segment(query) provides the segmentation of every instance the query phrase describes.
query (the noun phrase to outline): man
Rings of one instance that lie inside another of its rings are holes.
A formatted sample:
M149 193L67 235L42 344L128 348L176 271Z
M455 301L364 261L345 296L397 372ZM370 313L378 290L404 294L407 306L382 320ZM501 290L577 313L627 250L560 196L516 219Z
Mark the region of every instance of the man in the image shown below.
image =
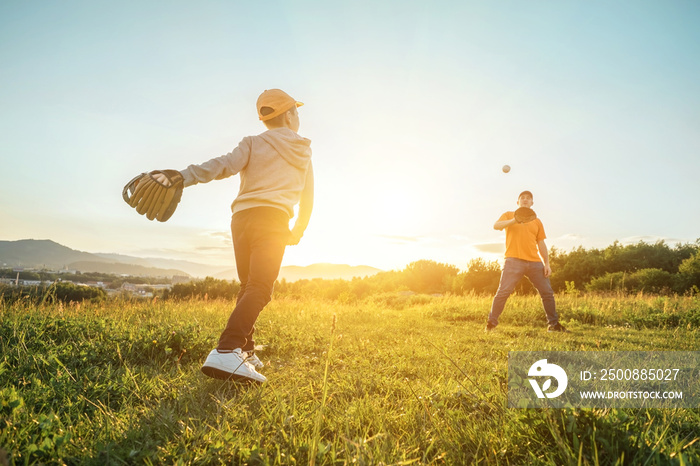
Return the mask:
M498 325L498 319L503 311L506 301L523 276L527 276L538 291L542 300L548 323L548 332L565 332L566 328L559 323L553 291L550 282L551 268L549 264L548 251L545 242L546 237L543 225L539 218L521 223L515 219L515 211L509 211L504 213L494 225L494 230L506 230L506 243L505 262L500 281L498 290L494 298L485 331L489 332ZM517 203L519 207L531 208L533 204L533 194L529 191L523 191L518 197Z

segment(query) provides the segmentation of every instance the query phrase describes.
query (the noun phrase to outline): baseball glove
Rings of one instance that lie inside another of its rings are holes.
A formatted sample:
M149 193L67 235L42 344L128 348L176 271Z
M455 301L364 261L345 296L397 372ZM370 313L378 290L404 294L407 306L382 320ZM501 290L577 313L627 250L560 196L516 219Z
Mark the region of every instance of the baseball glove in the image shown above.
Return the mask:
M536 213L532 209L525 207L519 207L514 213L515 220L519 223L526 223L535 220L537 217Z
M180 201L184 187L184 181L182 176L177 170L157 170L147 173L142 173L131 180L124 188L122 193L123 199L141 215L145 215L150 220L156 219L161 222L165 222L171 217ZM154 175L164 175L167 179L168 183L162 183L155 179Z

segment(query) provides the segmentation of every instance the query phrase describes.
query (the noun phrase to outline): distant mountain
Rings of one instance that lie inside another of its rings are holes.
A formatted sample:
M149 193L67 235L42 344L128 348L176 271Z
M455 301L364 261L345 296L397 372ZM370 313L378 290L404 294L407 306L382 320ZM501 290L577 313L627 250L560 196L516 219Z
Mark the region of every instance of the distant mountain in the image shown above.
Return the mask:
M9 267L24 267L31 268L62 269L67 267L72 263L85 261L106 263L110 262L109 260L90 253L74 250L50 240L42 240L26 239L28 240L10 241L0 241L0 266Z
M10 268L18 267L53 270L73 270L83 272L95 272L124 275L166 277L177 275L189 275L180 269L155 267L147 263L132 264L138 262L138 258L130 258L134 261L126 261L118 263L112 258L86 252L74 250L50 240L30 240L0 241L0 266Z
M30 268L40 268L52 270L76 270L82 272L94 272L140 276L161 276L186 275L202 278L208 276L226 280L238 279L235 267L220 267L186 261L155 258L144 258L108 253L95 254L71 249L50 240L0 241L0 267L9 268L19 267ZM349 279L374 275L382 270L367 266L353 266L342 264L332 264L323 263L306 266L286 266L281 269L279 278L289 281L318 278L333 279Z
M232 273L236 278L236 272L234 267L232 271L230 266L224 267L220 267L198 263L188 261L158 258L143 258L117 254L99 253L95 254L112 262L117 262L121 264L129 264L152 268L165 269L175 269L182 271L179 275L185 274L194 277L202 277L211 276L217 278L217 276L223 272L227 272Z

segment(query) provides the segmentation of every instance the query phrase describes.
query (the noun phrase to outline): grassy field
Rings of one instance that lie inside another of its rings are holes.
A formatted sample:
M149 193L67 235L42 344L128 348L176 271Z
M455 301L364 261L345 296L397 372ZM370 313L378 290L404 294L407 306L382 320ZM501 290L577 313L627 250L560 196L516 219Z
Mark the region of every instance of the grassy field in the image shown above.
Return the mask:
M700 346L700 300L696 297L558 296L559 309L570 334L548 334L540 301L533 297L512 297L495 333L482 332L492 298L408 296L389 294L351 303L277 298L262 312L257 327L257 343L265 346L258 354L267 365L261 371L270 381L261 387L207 379L199 370L228 316L232 304L221 301L157 302L108 302L100 305L32 306L20 303L0 303L0 464L311 464L545 464L638 465L661 464L700 464L700 410L519 410L507 408L507 354L515 350L697 350Z

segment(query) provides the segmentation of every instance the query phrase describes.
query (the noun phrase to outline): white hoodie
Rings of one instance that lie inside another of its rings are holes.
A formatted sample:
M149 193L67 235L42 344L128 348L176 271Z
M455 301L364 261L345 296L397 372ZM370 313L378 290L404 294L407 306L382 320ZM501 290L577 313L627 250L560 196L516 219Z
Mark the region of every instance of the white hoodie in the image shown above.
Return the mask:
M294 215L294 206L298 203L308 175L312 177L310 140L300 136L289 128L274 128L256 136L245 137L232 152L210 160L199 165L191 165L179 172L184 176L184 187L226 178L240 173L241 179L239 192L231 207L233 213L255 207L274 207L286 211L291 219Z

